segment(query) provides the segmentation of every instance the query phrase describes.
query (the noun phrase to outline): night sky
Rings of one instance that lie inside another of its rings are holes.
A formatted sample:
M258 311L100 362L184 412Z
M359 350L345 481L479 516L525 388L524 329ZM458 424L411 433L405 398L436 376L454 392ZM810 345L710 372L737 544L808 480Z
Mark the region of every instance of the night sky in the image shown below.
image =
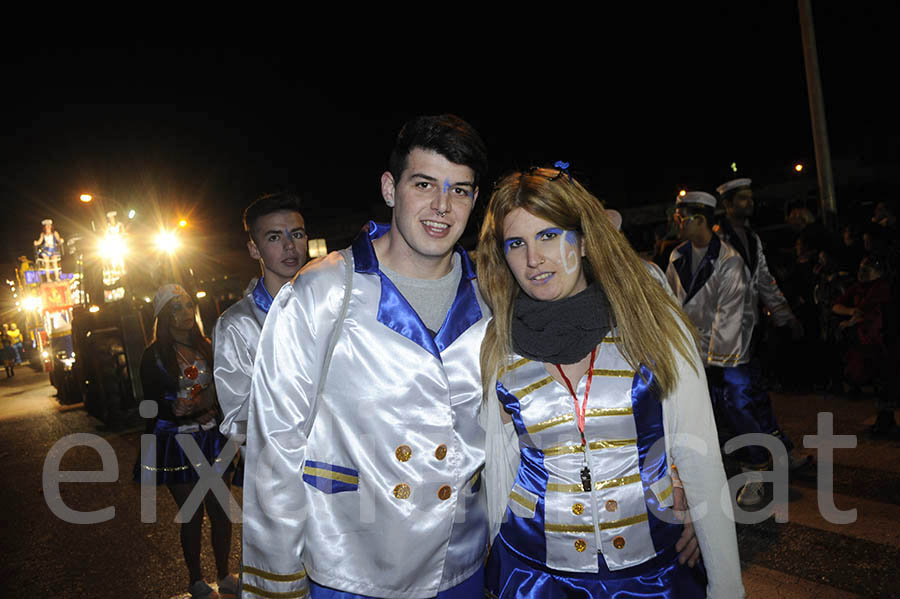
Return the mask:
M410 115L454 112L472 123L488 142L492 179L513 168L569 160L574 174L610 206L618 208L668 200L682 186L709 191L732 175L728 165L736 161L740 174L762 182L789 178L793 163L803 161L814 179L814 156L797 6L787 1L708 4L706 8L651 8L649 4L615 14L578 15L549 5L542 14L518 14L498 24L442 24L434 20L357 35L347 29L312 40L313 23L294 36L282 34L236 47L154 45L137 41L117 47L16 45L0 59L6 93L0 147L0 196L4 210L0 263L11 264L16 255L29 253L43 217L52 216L64 236L90 220L77 196L85 191L135 209L145 218L159 208L168 219L189 214L192 231L211 253L243 245L239 213L250 200L264 192L290 188L304 194L307 220L314 235L317 222L354 215L347 226L357 230L365 216L383 216L378 181L397 130ZM843 3L815 1L816 32L833 161L876 169L899 162L894 75L896 9L893 2Z

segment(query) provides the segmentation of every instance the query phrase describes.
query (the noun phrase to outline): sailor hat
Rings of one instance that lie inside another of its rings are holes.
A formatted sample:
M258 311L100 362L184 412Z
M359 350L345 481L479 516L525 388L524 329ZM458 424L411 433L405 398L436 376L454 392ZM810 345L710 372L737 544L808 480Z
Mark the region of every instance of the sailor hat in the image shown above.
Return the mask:
M687 204L700 204L716 208L716 198L712 195L708 193L700 191L692 191L676 197L676 205Z
M753 181L748 178L738 178L722 184L716 188L717 193L722 196L732 190L742 187L749 187Z
M42 226L43 225L52 225L53 222L52 219L45 219L41 221Z

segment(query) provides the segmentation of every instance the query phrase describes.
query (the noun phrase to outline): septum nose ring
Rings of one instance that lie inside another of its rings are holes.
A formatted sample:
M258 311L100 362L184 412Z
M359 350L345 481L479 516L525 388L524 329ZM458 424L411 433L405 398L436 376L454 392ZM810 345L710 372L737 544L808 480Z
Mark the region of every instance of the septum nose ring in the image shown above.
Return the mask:
M434 210L437 215L442 218L445 216L448 211L440 211L436 209Z

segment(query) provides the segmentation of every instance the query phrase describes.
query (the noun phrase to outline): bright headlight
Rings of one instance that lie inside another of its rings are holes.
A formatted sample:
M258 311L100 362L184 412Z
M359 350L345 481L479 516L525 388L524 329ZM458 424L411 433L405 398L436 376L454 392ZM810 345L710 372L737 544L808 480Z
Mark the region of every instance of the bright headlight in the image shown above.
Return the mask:
M180 246L180 242L174 232L162 231L156 236L155 242L158 250L173 254Z
M101 256L108 259L124 257L127 251L127 245L122 237L118 235L106 235L100 240L99 249Z

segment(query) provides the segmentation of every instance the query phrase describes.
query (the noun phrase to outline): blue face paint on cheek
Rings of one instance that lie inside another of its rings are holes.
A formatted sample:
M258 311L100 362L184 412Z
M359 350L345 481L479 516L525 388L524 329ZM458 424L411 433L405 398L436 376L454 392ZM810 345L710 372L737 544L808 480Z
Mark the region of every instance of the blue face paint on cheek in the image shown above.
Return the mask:
M566 234L566 241L571 245L576 245L578 240L576 231L567 231Z

